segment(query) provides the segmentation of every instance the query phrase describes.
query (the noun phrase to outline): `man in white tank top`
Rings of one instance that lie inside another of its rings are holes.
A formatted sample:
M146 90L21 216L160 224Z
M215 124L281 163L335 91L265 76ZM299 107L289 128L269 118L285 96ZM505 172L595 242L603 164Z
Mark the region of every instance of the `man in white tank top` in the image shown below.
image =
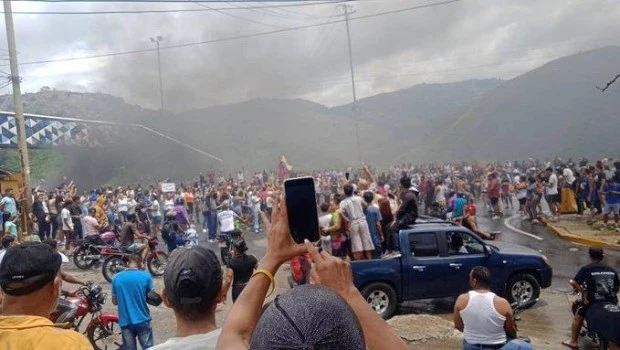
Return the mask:
M490 272L486 267L478 266L472 269L470 273L470 281L471 291L460 295L456 301L454 311L454 320L455 328L464 333L463 349L468 350L472 349L485 350L502 349L507 344L507 337L516 338L517 332L511 307L507 300L496 295L490 291Z

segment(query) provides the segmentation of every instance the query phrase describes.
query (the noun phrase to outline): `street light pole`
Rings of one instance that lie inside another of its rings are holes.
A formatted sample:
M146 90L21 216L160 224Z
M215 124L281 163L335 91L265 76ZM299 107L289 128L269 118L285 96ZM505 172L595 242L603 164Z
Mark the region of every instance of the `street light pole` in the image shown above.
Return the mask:
M26 223L32 208L32 199L30 181L30 169L25 127L23 105L20 86L20 79L17 60L14 27L12 15L11 0L3 0L5 21L7 39L9 54L11 77L13 92L13 100L17 130L18 143L18 147L20 155L20 161L23 191L23 195L25 198L25 204L22 209L25 215L25 222L23 222L22 230L27 233L28 229Z
M160 109L162 113L164 109L163 85L162 82L161 66L160 53L160 42L164 40L162 36L157 36L156 38L150 37L151 42L155 43L157 48L157 55L158 69L159 81L160 103Z
M355 121L356 141L357 147L358 161L362 164L362 159L360 142L359 133L359 119L357 105L357 101L355 79L355 75L352 54L352 49L350 33L349 20L349 14L355 13L355 11L349 12L350 10L354 10L352 6L345 4L340 6L344 7L344 12L346 29L347 37L349 62L351 79L352 93L353 100L352 107L353 112Z

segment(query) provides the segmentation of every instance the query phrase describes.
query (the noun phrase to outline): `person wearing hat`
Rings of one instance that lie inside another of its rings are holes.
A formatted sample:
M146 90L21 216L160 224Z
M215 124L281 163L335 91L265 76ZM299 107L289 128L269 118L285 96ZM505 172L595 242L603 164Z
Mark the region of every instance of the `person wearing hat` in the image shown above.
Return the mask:
M48 245L40 243L25 243L8 249L0 266L0 286L3 292L2 311L0 318L0 340L2 348L11 349L92 349L91 345L84 336L72 330L63 329L54 325L48 318L58 302L62 282L59 274L61 263L61 256Z
M225 296L232 283L232 297L233 303L235 302L252 275L257 266L258 262L257 258L253 255L246 254L248 248L244 239L239 239L233 243L233 256L227 266L224 286Z
M388 325L370 306L353 284L353 274L349 263L325 252L319 253L312 243L296 244L291 237L286 206L283 200L275 203L273 219L269 226L267 252L228 315L219 337L218 348L225 349L341 349L398 350L406 348L404 343L393 328ZM262 307L268 292L274 289L274 276L282 264L296 256L309 253L316 266L313 276L316 285L305 285L296 287L281 295L277 296L269 306Z
M589 264L580 268L574 278L569 282L574 289L580 292L583 297L583 305L580 306L575 313L571 328L571 338L562 342L563 345L573 349L578 349L578 338L587 310L595 304L600 303L618 303L618 293L620 289L620 280L617 271L608 265L602 262L604 258L604 252L602 248L590 247L588 252L590 260Z
M168 264L163 277L164 281L164 287L161 294L164 305L173 310L176 320L176 337L151 348L153 350L171 350L175 349L192 350L204 349L209 350L215 349L221 329L217 329L215 319L216 305L224 300L225 292L222 287L222 272L216 255L210 250L202 246L192 246L178 248L170 255Z

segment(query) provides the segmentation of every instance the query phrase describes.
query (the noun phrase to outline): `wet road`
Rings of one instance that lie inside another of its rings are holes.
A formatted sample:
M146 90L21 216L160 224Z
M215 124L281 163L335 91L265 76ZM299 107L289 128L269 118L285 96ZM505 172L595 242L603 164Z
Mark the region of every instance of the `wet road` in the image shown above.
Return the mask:
M553 276L552 289L569 290L570 288L568 281L573 278L579 268L589 263L589 259L586 246L576 244L562 239L556 236L552 231L541 225L531 224L525 221L522 222L518 216L511 216L509 210L505 217L499 220L493 221L488 216L484 215L478 218L479 225L486 231L502 231L499 241L518 244L537 250L547 256L553 269ZM620 252L611 250L605 250L605 262L611 266L620 266ZM540 240L529 236L524 233L528 233L540 238ZM511 229L516 228L518 231Z

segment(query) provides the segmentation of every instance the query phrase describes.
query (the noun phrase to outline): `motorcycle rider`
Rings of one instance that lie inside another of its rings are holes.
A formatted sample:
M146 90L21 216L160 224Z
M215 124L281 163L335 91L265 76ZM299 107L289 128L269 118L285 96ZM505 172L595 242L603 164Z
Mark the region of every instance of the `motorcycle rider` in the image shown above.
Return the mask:
M83 217L84 227L84 233L85 233L84 237L85 241L92 245L105 245L105 242L101 239L100 232L101 228L95 216L96 210L94 207L88 209L88 215Z
M590 264L582 267L570 282L573 288L581 293L584 302L578 308L575 313L571 328L571 339L563 341L562 344L573 349L578 349L578 338L586 313L591 306L597 303L618 303L618 294L620 287L620 282L617 271L613 268L601 261L604 259L604 252L602 248L589 247ZM615 344L617 350L619 344Z
M123 226L121 230L120 237L120 243L123 248L130 252L134 254L138 254L141 258L139 268L142 268L147 258L148 252L147 245L143 243L139 243L135 242L136 238L142 241L147 237L139 231L137 223L137 218L135 213L127 214L127 220Z

